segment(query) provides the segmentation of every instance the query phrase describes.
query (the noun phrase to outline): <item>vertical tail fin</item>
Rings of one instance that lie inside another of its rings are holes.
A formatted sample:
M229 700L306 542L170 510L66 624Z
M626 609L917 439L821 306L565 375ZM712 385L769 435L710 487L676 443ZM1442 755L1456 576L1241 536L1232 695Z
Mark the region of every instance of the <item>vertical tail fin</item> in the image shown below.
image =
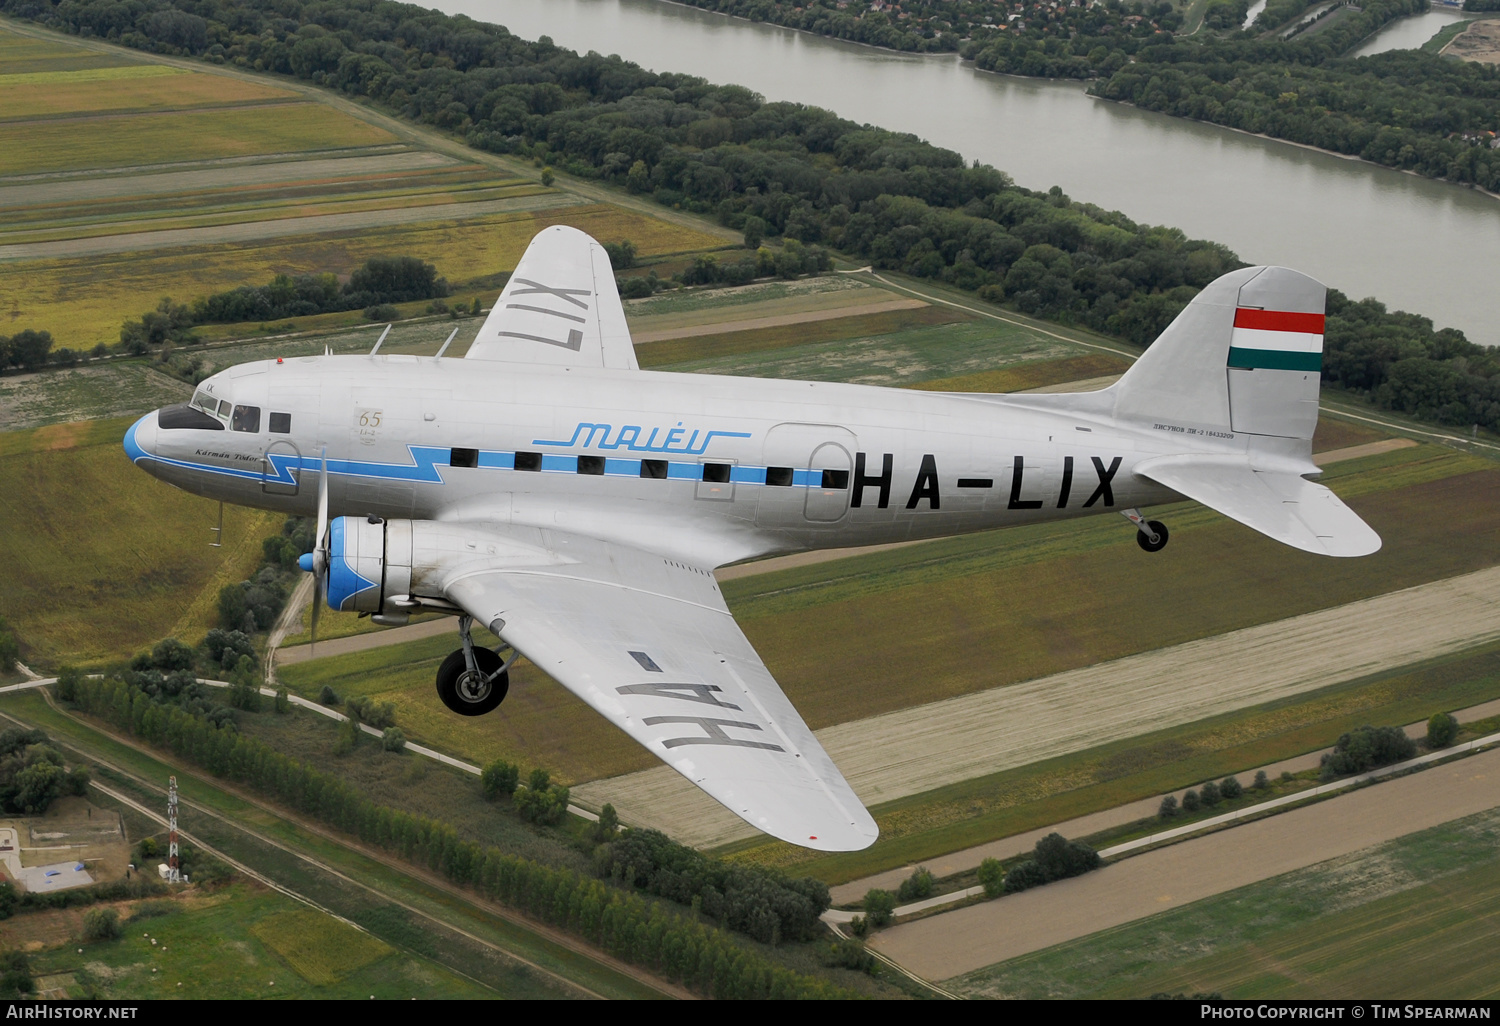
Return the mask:
M1114 387L1116 417L1141 421L1164 422L1193 429L1310 440L1316 426L1324 324L1325 286L1304 274L1282 267L1251 267L1226 274L1203 289Z

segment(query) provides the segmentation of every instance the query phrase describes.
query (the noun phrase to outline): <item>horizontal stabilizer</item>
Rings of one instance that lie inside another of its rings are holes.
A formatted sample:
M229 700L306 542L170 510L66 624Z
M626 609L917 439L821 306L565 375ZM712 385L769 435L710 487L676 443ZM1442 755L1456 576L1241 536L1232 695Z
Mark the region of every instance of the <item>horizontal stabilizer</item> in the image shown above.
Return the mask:
M1382 544L1379 536L1327 488L1289 471L1263 471L1254 469L1244 456L1176 455L1150 459L1136 465L1135 472L1203 504L1278 541L1315 554L1343 557L1364 556L1378 551Z

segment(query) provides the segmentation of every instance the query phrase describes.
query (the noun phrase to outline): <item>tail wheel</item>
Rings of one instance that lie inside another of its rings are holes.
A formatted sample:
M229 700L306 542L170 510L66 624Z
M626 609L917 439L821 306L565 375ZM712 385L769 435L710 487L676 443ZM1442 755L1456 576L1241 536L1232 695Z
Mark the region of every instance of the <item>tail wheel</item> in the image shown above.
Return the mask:
M1146 526L1157 536L1155 542L1146 531L1142 530L1137 532L1137 541L1141 548L1147 552L1157 552L1164 548L1168 541L1169 533L1167 528L1161 521L1149 521Z
M473 654L477 673L468 670L463 650L456 650L445 659L437 674L436 685L439 697L448 709L461 715L476 716L487 713L498 707L507 695L509 685L508 672L498 672L503 664L499 655L488 649L474 647Z

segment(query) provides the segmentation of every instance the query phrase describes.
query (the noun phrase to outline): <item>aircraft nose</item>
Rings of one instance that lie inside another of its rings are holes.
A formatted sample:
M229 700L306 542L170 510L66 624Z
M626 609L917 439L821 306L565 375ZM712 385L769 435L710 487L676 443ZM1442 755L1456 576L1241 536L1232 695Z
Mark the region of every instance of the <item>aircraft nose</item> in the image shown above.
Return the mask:
M158 411L154 411L142 417L126 431L123 441L123 448L133 463L139 464L141 460L155 455L158 430Z

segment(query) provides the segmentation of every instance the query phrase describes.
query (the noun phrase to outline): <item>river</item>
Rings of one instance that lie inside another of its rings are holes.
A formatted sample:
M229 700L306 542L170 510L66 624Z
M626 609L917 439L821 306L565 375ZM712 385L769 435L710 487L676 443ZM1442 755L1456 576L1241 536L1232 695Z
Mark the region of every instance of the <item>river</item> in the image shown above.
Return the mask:
M1282 264L1300 269L1355 297L1375 295L1390 306L1421 313L1484 344L1500 344L1494 281L1500 262L1500 201L1485 194L1318 151L1090 98L1079 83L1027 79L983 73L953 57L908 56L653 0L436 0L440 9L502 24L526 39L548 34L559 46L618 55L649 68L684 72L750 87L772 100L793 100L825 107L853 120L912 133L1004 170L1023 186L1042 189L1059 184L1071 197L1121 211L1137 221L1170 225L1196 237L1223 242L1248 261Z

